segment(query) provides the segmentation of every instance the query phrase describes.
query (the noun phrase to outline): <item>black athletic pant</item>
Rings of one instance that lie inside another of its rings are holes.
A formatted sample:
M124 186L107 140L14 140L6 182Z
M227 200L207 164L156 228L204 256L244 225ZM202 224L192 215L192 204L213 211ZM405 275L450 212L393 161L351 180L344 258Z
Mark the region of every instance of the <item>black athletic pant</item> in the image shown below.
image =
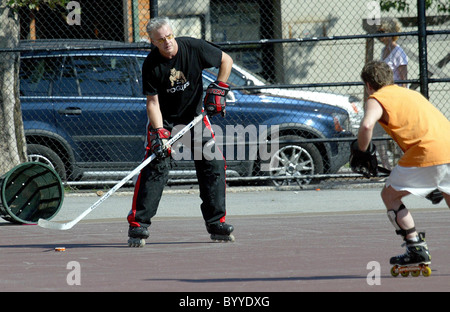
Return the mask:
M197 149L191 149L199 185L200 197L202 201L201 208L202 214L204 219L207 224L218 222L224 222L226 213L225 196L226 181L225 176L226 163L222 155L214 140L208 118L204 118L201 129L203 134L199 135L199 127L194 127L191 131L191 147L196 147ZM133 199L132 208L128 216L128 221L131 226L150 226L152 217L156 214L163 191L168 179L169 170L171 166L169 157L162 159L155 159L150 164L143 168L136 182ZM205 155L197 150L201 147L202 151L208 151Z

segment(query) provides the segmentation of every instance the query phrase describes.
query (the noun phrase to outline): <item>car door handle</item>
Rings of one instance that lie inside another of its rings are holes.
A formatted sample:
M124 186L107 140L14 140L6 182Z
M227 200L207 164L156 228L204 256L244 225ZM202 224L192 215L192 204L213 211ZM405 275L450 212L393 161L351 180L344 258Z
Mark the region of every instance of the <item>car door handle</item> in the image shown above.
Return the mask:
M81 115L82 111L81 108L75 107L66 107L68 108L60 109L59 108L58 113L62 115Z

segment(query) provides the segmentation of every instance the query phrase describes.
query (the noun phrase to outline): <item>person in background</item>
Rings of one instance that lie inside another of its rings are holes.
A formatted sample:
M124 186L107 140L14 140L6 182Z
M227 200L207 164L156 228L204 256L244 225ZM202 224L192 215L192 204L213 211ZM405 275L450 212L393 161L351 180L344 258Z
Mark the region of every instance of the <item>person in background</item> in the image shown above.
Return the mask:
M381 51L381 58L380 60L388 64L391 69L393 73L394 82L401 80L407 80L408 68L408 56L397 42L399 36L395 36L391 37L379 37L380 43L381 41L384 45ZM394 18L382 18L377 33L397 33L401 31L401 25L398 19ZM408 87L405 83L398 84L403 87Z
M381 51L381 55L380 60L388 64L393 72L394 81L407 80L408 64L408 58L405 52L397 42L399 36L394 36L392 37L378 37L379 41L384 44L384 46ZM389 158L388 150L392 151L393 156L402 152L395 146L388 148L388 143L385 141L379 141L374 143L377 147L379 157L384 168L390 170L393 168ZM394 18L382 18L378 28L377 33L397 33L401 31L401 25L398 19ZM378 123L374 130L374 137L381 137L386 135L386 133ZM401 83L400 86L407 87L407 83Z

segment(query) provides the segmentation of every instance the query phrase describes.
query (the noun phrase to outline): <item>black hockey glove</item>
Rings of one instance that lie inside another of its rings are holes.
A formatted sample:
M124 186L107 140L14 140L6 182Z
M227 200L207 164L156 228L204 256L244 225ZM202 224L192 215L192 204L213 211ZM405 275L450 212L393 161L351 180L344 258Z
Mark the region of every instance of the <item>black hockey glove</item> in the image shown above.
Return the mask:
M147 148L151 150L152 154L153 152L157 158L162 158L170 156L171 152L171 147L169 146L165 146L171 135L171 133L169 130L162 128L158 128L156 129L150 129L149 132L148 136L149 140L149 144Z
M230 91L230 87L226 83L218 81L216 81L208 86L204 100L204 105L206 112L208 116L214 116L220 114L224 117L226 110L226 97L229 91Z
M351 152L349 162L350 162L350 166L353 172L363 174L367 178L379 175L378 174L378 163L376 155L376 148L374 144L370 142L368 149L364 152L360 150L358 144L357 140L354 140L351 144Z

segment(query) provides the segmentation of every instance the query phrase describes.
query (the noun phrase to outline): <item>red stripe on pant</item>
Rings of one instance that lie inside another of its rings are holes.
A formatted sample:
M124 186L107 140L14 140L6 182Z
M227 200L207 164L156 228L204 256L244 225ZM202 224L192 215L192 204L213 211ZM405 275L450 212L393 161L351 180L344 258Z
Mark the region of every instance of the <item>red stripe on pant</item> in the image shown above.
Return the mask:
M212 128L211 124L207 115L205 115L203 119L204 125L205 123L206 128L210 130L212 137L214 140L215 142L215 135ZM224 158L222 151L219 150L224 160L225 166L224 168L225 172L225 181L226 179L226 168L227 168L225 156ZM226 216L226 212L225 210L225 214L221 219L220 217L220 222L223 223L225 222ZM226 195L226 183L225 185L225 197Z
M136 211L136 200L140 186L141 178L141 174L139 174L136 183L134 190L132 202L132 208L127 217L128 222L130 226L139 227L140 225L139 223L135 221ZM149 130L151 126L152 125L148 124L147 129L147 140L146 153L144 159L144 160L148 158L151 154L149 153L150 149L148 143L149 145L150 140L149 139Z

